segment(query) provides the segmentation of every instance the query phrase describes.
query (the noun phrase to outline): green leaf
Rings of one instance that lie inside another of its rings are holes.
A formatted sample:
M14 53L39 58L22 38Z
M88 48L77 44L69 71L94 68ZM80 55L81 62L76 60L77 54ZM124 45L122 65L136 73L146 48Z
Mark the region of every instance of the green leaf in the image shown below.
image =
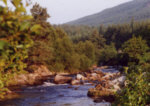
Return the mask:
M29 29L30 25L30 22L23 22L20 27L20 30L23 31Z
M39 24L35 24L37 25L33 25L31 28L31 31L37 33L38 33L41 28L42 30L42 28Z
M3 50L6 45L7 47L8 43L2 40L0 40L0 50Z

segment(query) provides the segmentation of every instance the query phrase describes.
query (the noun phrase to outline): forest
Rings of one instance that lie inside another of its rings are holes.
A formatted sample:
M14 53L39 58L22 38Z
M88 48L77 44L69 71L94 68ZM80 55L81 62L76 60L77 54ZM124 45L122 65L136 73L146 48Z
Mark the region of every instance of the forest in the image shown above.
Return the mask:
M51 25L47 20L51 16L47 13L47 9L42 7L38 4L36 4L32 7L31 12L32 16L27 14L26 9L30 2L28 2L24 5L21 0L12 0L10 3L16 8L13 10L8 7L8 0L0 0L6 5L0 5L0 70L0 98L4 98L6 93L8 90L8 84L14 82L10 78L17 74L26 73L31 73L34 69L33 65L42 65L47 66L49 70L56 72L67 72L72 73L88 71L91 67L95 65L100 66L104 65L113 66L123 66L121 71L126 74L128 80L127 85L120 93L116 95L117 100L114 104L121 105L139 105L143 106L149 104L150 104L150 71L149 73L150 65L150 21L137 22L132 19L130 23L106 26L100 25L97 27L86 26L56 25Z

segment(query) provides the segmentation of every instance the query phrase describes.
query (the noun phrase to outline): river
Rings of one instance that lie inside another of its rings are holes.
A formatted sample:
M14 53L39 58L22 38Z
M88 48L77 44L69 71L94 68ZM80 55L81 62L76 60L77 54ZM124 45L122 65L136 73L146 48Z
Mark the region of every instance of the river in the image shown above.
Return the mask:
M104 103L96 103L95 104L94 99L88 97L87 95L88 89L95 87L91 84L87 84L75 86L66 84L67 85L56 85L52 83L48 82L45 82L43 85L31 87L25 87L20 89L22 90L18 91L14 91L20 95L20 97L15 99L8 100L0 103L0 106L110 106L110 103L102 102ZM103 69L105 70L101 70L105 73L109 72L113 73L114 72L118 72L118 70L112 69ZM97 70L99 70L98 68Z
M20 94L20 97L16 99L8 100L4 102L0 103L0 106L108 106L107 104L103 103L95 103L93 99L88 97L87 95L88 89L93 87L95 87L90 84L80 85L80 86L62 85L58 85L52 84L48 82L47 81L44 85L33 87L22 88L22 90L16 92Z

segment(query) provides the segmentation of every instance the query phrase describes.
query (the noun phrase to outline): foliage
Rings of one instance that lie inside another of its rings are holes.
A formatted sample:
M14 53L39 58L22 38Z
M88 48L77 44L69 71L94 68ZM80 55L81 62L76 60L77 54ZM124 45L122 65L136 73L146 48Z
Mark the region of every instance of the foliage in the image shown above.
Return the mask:
M92 34L91 35L90 37L89 35L89 40L99 49L104 48L105 44L105 39L104 39L102 34L101 36L97 30L94 30Z
M93 43L90 41L87 41L83 42L79 42L76 46L76 50L75 48L76 52L80 55L80 62L79 60L80 64L80 69L82 70L86 70L94 64L96 63L96 51L94 50L96 50Z
M141 37L135 38L137 37L134 37L130 39L124 43L122 47L123 47L123 52L128 55L130 60L128 61L131 62L136 62L136 64L141 63L141 58L142 60L143 56L145 56L149 48L148 45L147 45L145 40L141 40L143 39Z
M115 65L117 63L113 63L117 56L117 51L115 47L114 48L114 44L110 44L112 45L107 45L102 49L100 51L99 63L108 64L108 63L112 65Z
M13 11L9 9L7 3L9 2L6 0L2 0L4 1L0 1L1 2L2 2L6 5L3 7L4 6L0 6L0 33L1 31L0 38L0 89L0 95L3 95L4 87L6 87L8 83L10 77L14 74L24 70L26 68L26 64L24 62L27 57L28 59L28 49L33 43L33 42L30 37L30 34L37 30L33 30L33 28L37 25L32 25L31 22L32 17L26 14L26 10L21 0L12 0L11 2L15 8L15 10Z
M71 25L73 26L69 25L62 25L58 26L60 27L67 33L74 43L79 43L81 41L86 41L89 37L89 35L90 37L95 29L94 27L86 26L75 26Z
M65 70L72 71L74 69L78 69L78 68L80 64L77 63L78 59L77 55L74 50L74 46L70 39L65 35L66 34L60 31L62 30L57 29L57 33L59 37L58 37L54 43L54 66L51 66L55 69L54 70L58 71Z
M38 23L43 29L41 32L32 37L32 38L34 41L35 42L32 48L30 48L29 53L29 57L27 62L29 66L33 64L39 64L46 65L50 70L57 71L66 71L71 72L79 70L86 70L90 67L95 63L97 63L96 56L96 50L95 46L96 46L98 50L98 47L103 47L101 46L103 42L104 41L102 37L98 35L95 36L97 36L96 40L92 39L90 40L92 41L86 41L86 40L83 42L76 41L78 42L73 43L69 36L62 30L60 26L52 26L46 21L48 17L45 16L49 16L45 8L43 8L37 4L35 4L31 10L32 16L33 14L34 19L33 21L34 23ZM34 13L39 13L39 10L41 13L41 10L45 10L39 15L34 16L36 14ZM44 16L46 20L42 20ZM66 26L63 27L67 29L68 27ZM29 69L27 70L33 70L31 69L27 68ZM87 28L89 27L84 27ZM82 33L82 28L81 31Z
M39 4L35 4L31 10L32 16L33 16L35 20L46 21L48 17L49 18L50 17L48 13L47 12L46 8L42 8Z
M126 81L127 84L121 92L122 93L117 94L116 99L116 104L123 106L144 106L148 104L150 100L150 94L149 96L150 89L150 85L149 80L150 80L149 76L150 74L148 70L144 70L143 67L137 66L133 66L135 67L130 67L130 68L126 73L127 80Z

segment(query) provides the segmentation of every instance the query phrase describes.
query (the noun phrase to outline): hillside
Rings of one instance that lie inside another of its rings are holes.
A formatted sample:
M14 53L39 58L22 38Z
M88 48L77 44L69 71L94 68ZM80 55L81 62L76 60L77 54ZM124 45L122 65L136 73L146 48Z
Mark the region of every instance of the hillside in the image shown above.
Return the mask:
M96 26L100 24L108 25L109 24L115 24L129 22L134 18L135 21L139 21L146 20L150 18L150 0L133 0L135 1L131 1L117 6L112 8L106 9L101 12L97 13L93 15L88 16L78 19L77 20L66 23L64 24L75 25L91 25Z

